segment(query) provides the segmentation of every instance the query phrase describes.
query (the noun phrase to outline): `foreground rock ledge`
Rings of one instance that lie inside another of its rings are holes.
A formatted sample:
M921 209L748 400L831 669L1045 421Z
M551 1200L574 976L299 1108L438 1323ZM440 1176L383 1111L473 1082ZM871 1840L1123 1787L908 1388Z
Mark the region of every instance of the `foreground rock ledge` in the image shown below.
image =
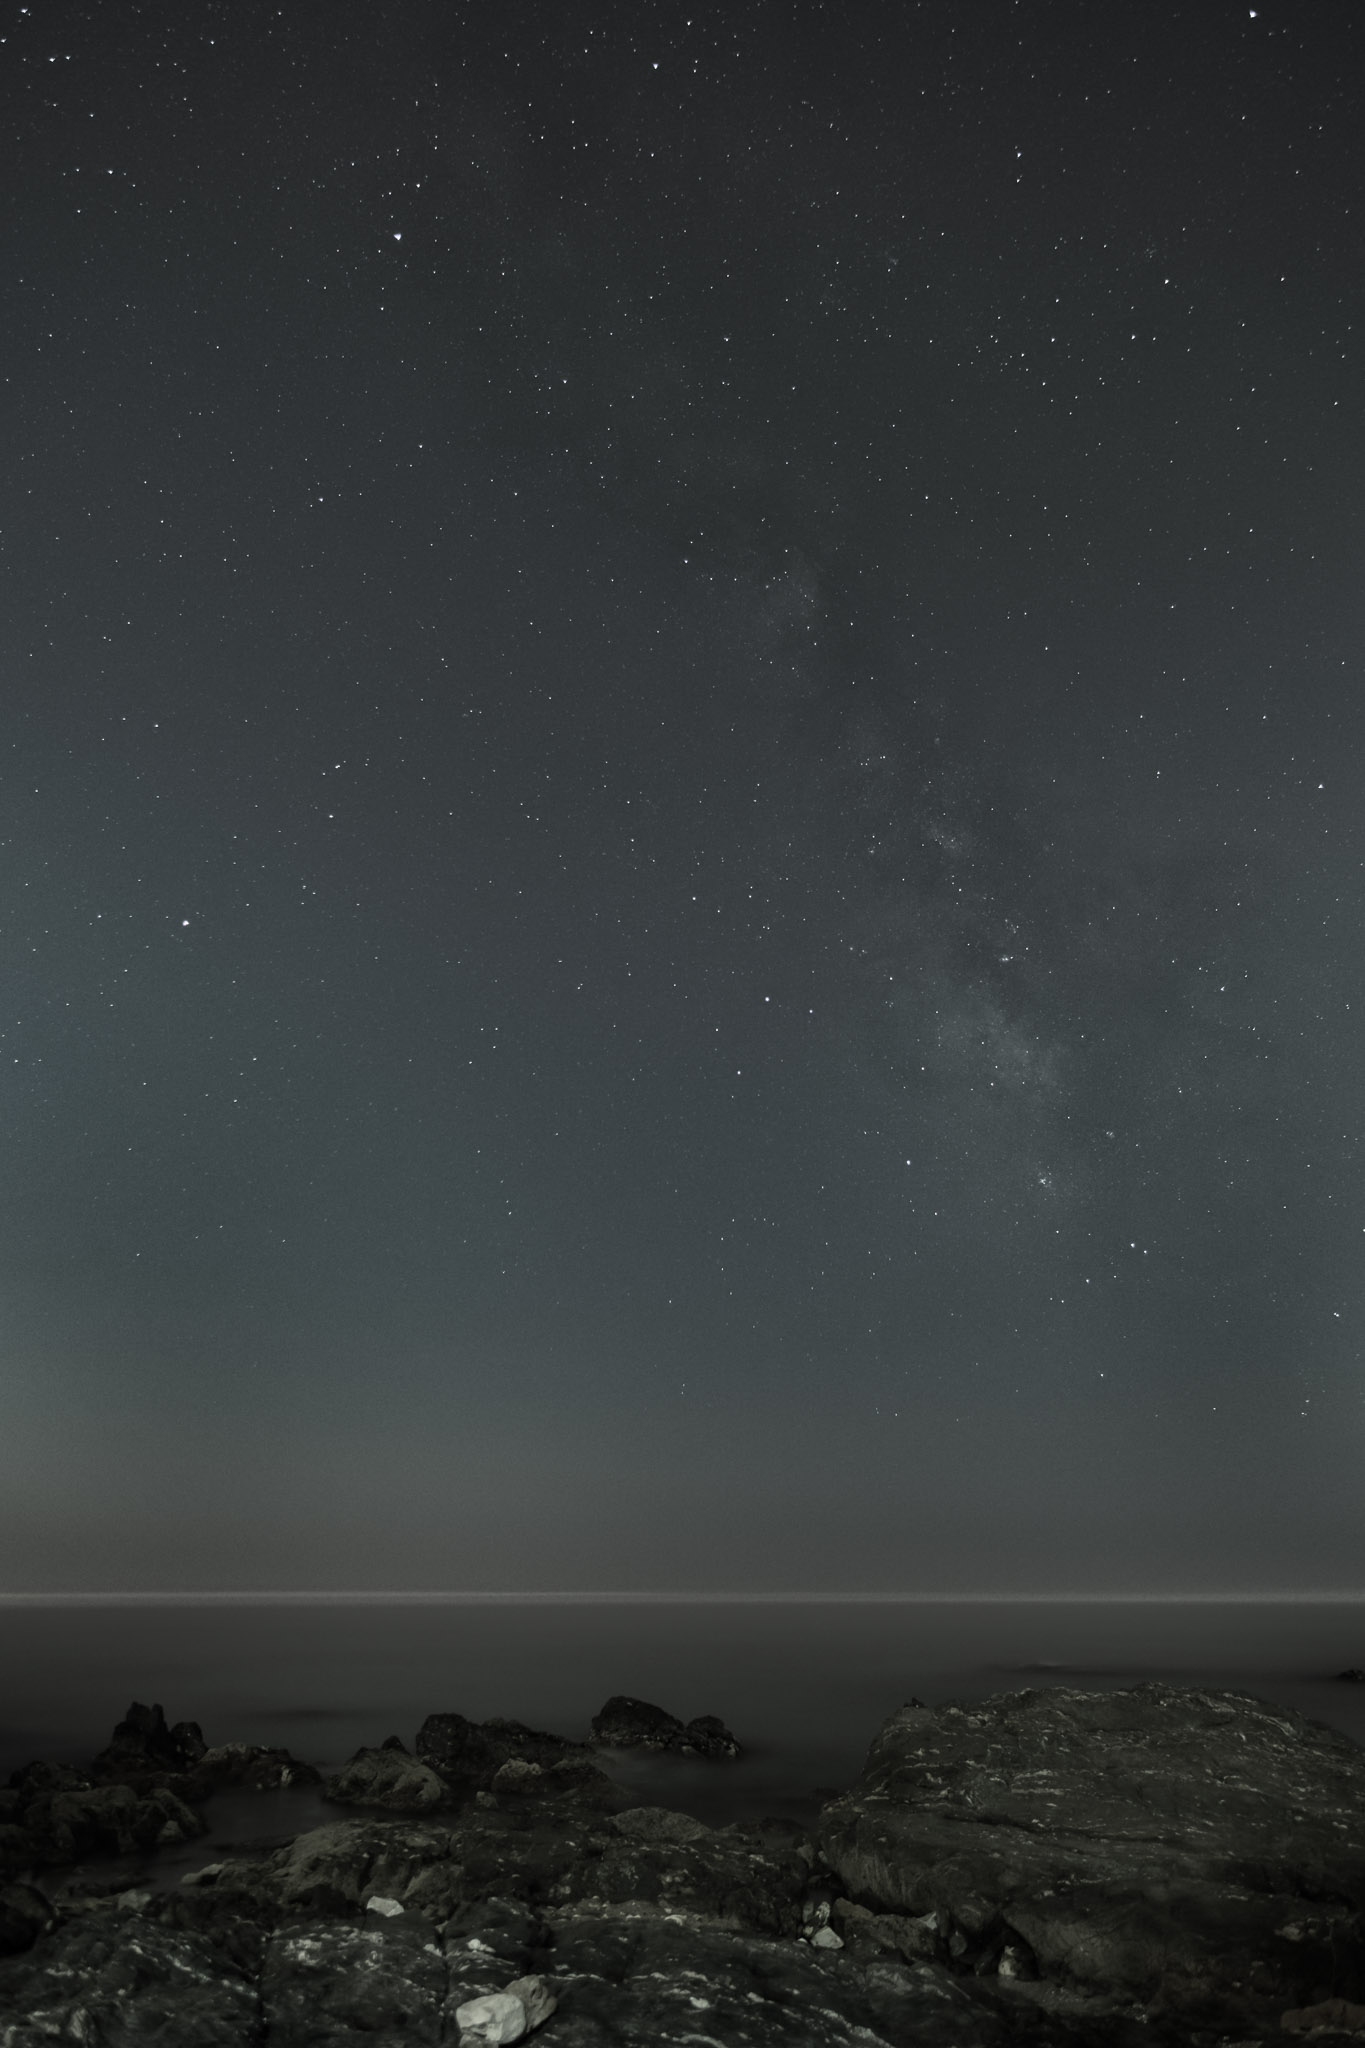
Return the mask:
M1148 1685L1119 1693L1024 1692L965 1707L903 1707L878 1733L859 1783L825 1808L813 1839L777 1820L714 1828L665 1808L604 1809L598 1777L527 1768L453 1812L341 1819L269 1853L236 1857L196 1872L175 1892L111 1891L96 1870L16 1872L0 1906L41 1929L29 1950L0 1962L0 2048L71 2042L87 2048L433 2048L520 2037L555 2048L996 2048L1018 2041L1044 2048L1186 2048L1365 2040L1365 1754L1344 1737L1242 1695ZM502 2034L460 2030L471 2014L495 2016Z

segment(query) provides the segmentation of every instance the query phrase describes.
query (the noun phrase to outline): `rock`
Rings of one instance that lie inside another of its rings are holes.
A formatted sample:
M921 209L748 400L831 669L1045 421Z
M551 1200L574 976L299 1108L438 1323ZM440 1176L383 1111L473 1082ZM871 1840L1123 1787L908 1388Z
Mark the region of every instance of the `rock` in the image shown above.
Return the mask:
M422 1812L440 1806L451 1798L447 1785L436 1772L405 1752L385 1747L378 1749L361 1748L338 1773L322 1782L326 1798L341 1803L376 1806L399 1812Z
M674 1716L652 1704L625 1696L612 1696L591 1720L592 1742L603 1746L663 1750L677 1747L683 1735L685 1725Z
M80 1773L45 1765L30 1765L15 1776L21 1792L18 1812L29 1863L58 1866L92 1854L127 1854L193 1838L206 1830L202 1817L165 1786L155 1786L144 1795L123 1782L92 1784Z
M449 1827L403 1819L350 1819L311 1831L272 1853L221 1861L211 1880L157 1894L97 1896L38 1937L29 1953L0 1961L0 2048L37 2048L63 2041L107 2048L157 2040L169 2048L241 2048L265 2040L274 2048L436 2048L494 2038L467 2028L465 2007L492 1999L494 2017L520 2009L527 2033L552 2018L546 2037L571 2048L738 2048L1006 2048L1017 2027L988 1988L929 1964L913 1969L877 1953L862 1957L797 1941L810 1864L785 1840L769 1851L753 1830L714 1830L653 1808L620 1830L609 1820L562 1813L537 1801L490 1813L466 1806ZM1095 2048L1110 2035L1059 2031L1045 2011L1028 2011L1030 2048ZM1154 2027L1141 2035L1148 2048L1165 2048Z
M535 2030L558 2009L558 1999L541 1976L532 1975L519 1978L504 1987L506 1993L519 1998L525 2010L528 2030Z
M491 1781L491 1789L495 1792L518 1792L537 1789L539 1782L545 1775L543 1765L521 1758L511 1758L497 1769Z
M1365 1684L1365 1668L1353 1667L1342 1670L1337 1675L1338 1680L1344 1682Z
M612 1696L591 1722L593 1743L603 1746L677 1752L711 1758L733 1758L741 1754L739 1743L716 1716L701 1716L686 1724L657 1706L626 1696Z
M33 1884L20 1882L0 1887L0 1955L12 1955L30 1948L40 1935L53 1924L56 1917L51 1900Z
M709 1758L734 1759L741 1754L740 1744L716 1716L701 1716L687 1723L677 1746L682 1752Z
M336 1921L277 1930L266 1946L259 1980L264 2039L274 2048L378 2048L378 2042L404 2043L406 2048L438 2048L446 2004L445 1965L439 1948L403 1919L359 1925Z
M904 1915L876 1914L866 1907L839 1897L831 1907L831 1920L847 1945L894 1955L909 1963L925 1961L947 1961L946 1945L941 1938L937 1912L911 1919Z
M64 1923L23 1956L0 1962L0 2044L7 2048L47 2048L54 2043L88 2044L88 2048L119 2048L131 2041L193 2044L193 2048L237 2048L259 2039L258 1953L236 1961L226 1945L195 1932L145 1921L136 1915L107 1908Z
M608 1809L620 1806L627 1796L607 1775L583 1756L571 1755L554 1762L534 1787L545 1796L573 1803L585 1809Z
M558 2001L541 1976L527 1976L516 1980L499 1991L480 1996L456 2007L455 2020L460 2032L461 2048L479 2048L479 2044L502 2044L515 2042L549 2018L557 2008Z
M547 1771L557 1763L585 1757L589 1745L532 1729L516 1721L496 1718L477 1724L454 1712L429 1715L418 1732L415 1746L418 1759L437 1772L453 1789L467 1791L474 1783L487 1788L496 1772L508 1761L535 1763Z
M460 2031L461 2048L476 2048L476 2044L489 2044L489 2048L497 2048L520 2040L528 2030L527 2010L520 1997L507 1991L500 1991L468 2001L457 2008L455 2018Z
M551 2048L1018 2048L1263 2048L1292 2039L1365 2038L1365 1754L1344 1738L1239 1695L1150 1686L1119 1694L1017 1693L972 1708L907 1706L882 1729L858 1785L825 1808L814 1843L792 1821L747 1821L719 1829L663 1806L601 1809L572 1789L601 1777L578 1746L511 1724L438 1717L430 1752L479 1760L491 1783L470 1799L471 1780L391 1744L351 1759L373 1773L426 1771L449 1795L434 1813L347 1816L274 1849L227 1857L154 1892L140 1868L73 1870L54 1890L20 1878L0 1896L0 2048L126 2048L142 2040L173 2048L449 2048L523 2038L544 2024ZM154 1795L52 1764L17 1772L4 1827L75 1831L96 1813L111 1840L146 1822Z
M709 1840L716 1832L705 1823L686 1813L661 1807L642 1807L625 1810L613 1816L611 1824L616 1832L638 1841L673 1843L695 1843Z
M97 1779L126 1781L128 1773L139 1775L158 1774L162 1776L187 1772L198 1763L207 1749L198 1723L184 1721L168 1729L162 1707L158 1703L149 1707L134 1701L114 1730L109 1745L91 1762L91 1776Z
M258 1790L275 1789L290 1786L316 1786L322 1784L322 1775L313 1765L296 1759L286 1748L230 1743L206 1749L195 1770L194 1781L200 1797L227 1786Z
M1365 2035L1365 2005L1354 2004L1340 1998L1330 1998L1311 2007L1286 2011L1281 2017L1280 2024L1283 2030L1291 2034L1355 2036Z
M1365 1992L1365 1754L1342 1735L1242 1695L1148 1684L1123 1692L1088 1694L1059 1688L1001 1696L972 1707L904 1707L879 1731L858 1784L822 1812L817 1833L820 1853L856 1906L913 1921L933 1913L957 1969L1000 1973L1015 1995L1042 1996L1029 1975L1188 2025L1250 2030L1274 2026L1280 2011Z

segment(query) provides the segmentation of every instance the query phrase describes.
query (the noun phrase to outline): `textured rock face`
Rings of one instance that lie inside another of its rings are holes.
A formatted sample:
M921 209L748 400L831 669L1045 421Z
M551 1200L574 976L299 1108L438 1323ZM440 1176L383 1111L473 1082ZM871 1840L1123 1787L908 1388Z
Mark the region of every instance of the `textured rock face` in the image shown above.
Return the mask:
M986 1989L935 1964L913 1966L877 1953L861 1961L813 1947L800 1934L809 1924L810 1864L784 1829L752 1824L717 1830L665 1809L639 1809L582 1824L543 1826L512 1802L506 1811L469 1807L452 1826L379 1819L338 1821L270 1854L221 1862L173 1892L63 1899L56 1924L24 1955L0 1962L0 2048L82 2043L82 2048L129 2048L144 2040L184 2048L450 2048L527 2038L555 2048L963 2048L1008 2048L1015 2025ZM1077 2037L1030 2012L1032 2048L1060 2048Z
M1028 1691L965 1707L904 1706L879 1732L858 1785L823 1810L818 1830L820 1852L854 1906L866 1909L885 1945L938 1953L957 1966L1007 1974L1025 1996L1033 1979L1196 2020L1264 2027L1286 2009L1365 1994L1365 1754L1344 1737L1248 1697L1152 1685L1111 1693Z
M1365 2001L1365 1753L1331 1732L1238 1695L1145 1686L1126 1693L1025 1692L968 1707L904 1708L880 1731L859 1784L824 1810L817 1841L776 1819L715 1828L672 1808L627 1806L577 1746L510 1724L432 1717L426 1754L479 1762L446 1775L393 1741L348 1765L368 1791L424 1772L440 1789L429 1812L345 1817L272 1850L232 1856L187 1874L172 1891L133 1886L106 1864L66 1872L36 1860L0 1889L1 2048L135 2048L400 2048L463 2048L526 2039L554 2048L1159 2048L1290 2048L1297 2039L1361 2038ZM9 1811L54 1801L144 1819L154 1795L54 1765L18 1773Z

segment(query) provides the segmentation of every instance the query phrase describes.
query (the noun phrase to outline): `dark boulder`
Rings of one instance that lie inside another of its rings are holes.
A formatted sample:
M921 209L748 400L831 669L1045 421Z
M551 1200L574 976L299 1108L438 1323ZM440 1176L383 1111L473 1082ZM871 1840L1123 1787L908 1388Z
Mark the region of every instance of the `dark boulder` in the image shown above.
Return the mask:
M708 1758L727 1759L738 1757L741 1752L739 1743L717 1716L701 1716L687 1723L676 1746L681 1752Z
M147 1706L134 1701L114 1730L109 1745L92 1762L89 1774L99 1782L128 1782L131 1775L170 1775L191 1771L204 1755L207 1747L197 1723L185 1721L168 1728L162 1707L158 1704Z
M31 1883L18 1882L0 1886L0 1955L9 1955L25 1951L54 1923L56 1916L52 1903L44 1893Z
M1337 1675L1338 1680L1342 1682L1365 1684L1365 1668L1353 1667L1340 1671Z
M450 1794L446 1783L435 1771L403 1750L384 1747L379 1749L361 1748L338 1773L324 1781L325 1797L340 1803L375 1806L399 1812L424 1812L449 1802Z
M18 1796L0 1850L5 1870L70 1863L84 1856L141 1851L191 1840L206 1829L201 1815L166 1785L153 1782L143 1791L123 1782L97 1783L76 1768L37 1760L14 1774L10 1786Z
M497 1718L478 1724L457 1713L429 1714L416 1735L415 1749L418 1760L441 1775L453 1788L467 1790L477 1785L487 1787L502 1766L513 1761L538 1764L545 1771L562 1761L585 1757L588 1745L529 1728L517 1721Z
M740 1755L740 1745L725 1726L716 1716L701 1716L684 1725L677 1717L652 1704L627 1696L613 1696L591 1720L592 1742L600 1746L673 1752L713 1758L732 1758Z
M315 1785L321 1783L321 1773L283 1748L235 1743L208 1747L197 1722L181 1722L168 1729L161 1705L145 1706L135 1701L114 1731L110 1744L90 1763L89 1775L96 1783L126 1785L143 1794L162 1786L183 1800L197 1804L225 1786L264 1790L293 1785Z
M1119 1692L1029 1691L966 1706L904 1707L878 1733L859 1783L822 1811L818 1847L858 1914L843 1910L833 1923L901 1954L942 1955L955 1967L1002 1979L1017 1999L1045 2000L1056 1990L1154 2015L1248 2032L1274 2025L1281 2012L1330 1997L1365 1995L1365 1754L1343 1735L1243 1695L1150 1684Z
M650 1703L626 1696L612 1696L591 1720L592 1742L603 1746L663 1750L675 1747L683 1734L684 1725L677 1717Z

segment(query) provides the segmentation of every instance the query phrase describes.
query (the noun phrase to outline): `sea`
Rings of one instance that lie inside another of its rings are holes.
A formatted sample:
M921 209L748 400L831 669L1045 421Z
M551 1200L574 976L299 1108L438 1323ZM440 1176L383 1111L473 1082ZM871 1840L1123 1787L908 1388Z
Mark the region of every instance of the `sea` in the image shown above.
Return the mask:
M34 1756L81 1763L102 1748L132 1700L163 1705L168 1721L198 1721L207 1741L279 1745L325 1771L394 1734L410 1746L427 1713L454 1710L476 1721L497 1715L579 1740L608 1696L627 1693L687 1718L718 1714L742 1745L742 1757L725 1763L601 1751L602 1766L640 1803L679 1807L714 1825L772 1815L810 1823L825 1799L854 1781L880 1724L910 1698L932 1705L1058 1685L1102 1692L1150 1680L1255 1694L1365 1742L1365 1684L1338 1675L1365 1665L1365 1596L1276 1599L1100 1599L400 1594L0 1596L0 1782ZM189 1868L350 1815L312 1787L268 1792L226 1791L209 1804L207 1836L128 1863L129 1881L171 1885Z

